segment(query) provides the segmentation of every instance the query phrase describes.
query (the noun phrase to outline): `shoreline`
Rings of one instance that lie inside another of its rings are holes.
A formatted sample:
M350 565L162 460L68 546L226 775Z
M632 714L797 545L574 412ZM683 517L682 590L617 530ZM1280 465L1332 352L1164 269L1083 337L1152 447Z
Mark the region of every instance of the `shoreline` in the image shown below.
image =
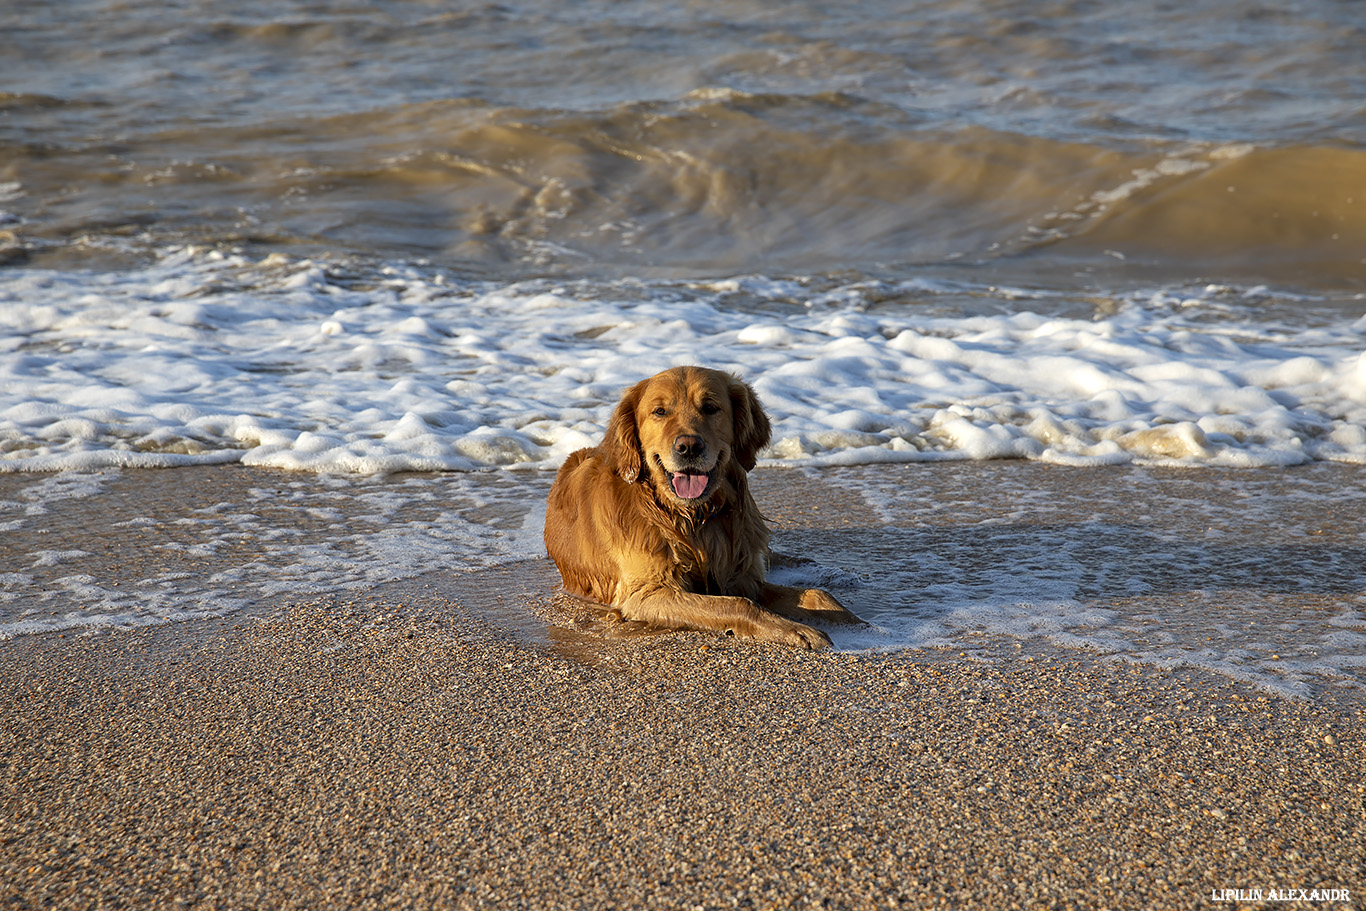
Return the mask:
M0 479L16 521L0 542L6 566L29 566L36 585L86 575L136 601L167 578L184 587L217 572L204 597L249 597L246 607L96 636L57 630L0 641L0 695L10 707L0 728L0 905L63 908L481 908L1282 907L1252 890L1347 890L1352 898L1312 907L1360 907L1366 894L1366 705L1355 699L1290 700L1202 669L1166 669L1057 648L1042 639L950 647L804 653L689 632L623 636L582 621L553 595L553 566L526 560L386 581L359 571L398 552L353 549L380 530L402 524L421 559L461 541L415 536L447 514L415 494L436 486L440 509L460 514L467 493L498 533L475 539L468 553L521 540L526 518L493 495L505 479L432 478L413 486L361 485L227 468L91 478ZM761 499L783 543L844 543L910 501L915 520L942 528L1094 531L1097 506L1082 488L1069 507L1063 489L1103 483L1127 510L1124 474L995 465L916 472L917 491L901 490L902 476L760 473ZM328 559L362 561L347 583L304 595L318 540L332 546ZM1056 527L1022 514L1014 496L985 496L983 484L1050 497ZM1227 529L1220 553L1238 553L1267 528ZM1346 527L1321 529L1333 554L1356 559ZM1179 495L1214 486L1208 471L1175 483ZM895 486L901 499L890 505L854 482ZM1282 573L1251 594L1270 599L1291 576ZM1157 605L1181 594L1171 585L1148 596ZM1127 546L1142 549L1141 526L1127 527ZM94 590L88 580L70 591L73 602ZM1298 534L1291 514L1276 533ZM970 539L989 553L998 537ZM1316 475L1274 481L1303 487ZM1196 520L1164 514L1169 527Z

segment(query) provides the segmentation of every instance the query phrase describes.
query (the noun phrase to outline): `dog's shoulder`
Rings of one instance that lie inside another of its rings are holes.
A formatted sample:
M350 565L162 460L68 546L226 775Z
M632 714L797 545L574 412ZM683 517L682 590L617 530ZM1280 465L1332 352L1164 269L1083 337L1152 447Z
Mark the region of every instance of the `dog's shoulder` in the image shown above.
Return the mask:
M552 485L548 500L547 527L584 541L593 538L604 538L594 543L601 547L618 547L621 539L652 525L653 511L646 485L630 483L623 479L599 448L585 448L572 453L561 466Z
M558 471L551 492L552 498L558 495L572 495L580 499L599 499L614 493L619 495L621 491L629 487L612 467L601 451L601 447L579 449L568 456Z

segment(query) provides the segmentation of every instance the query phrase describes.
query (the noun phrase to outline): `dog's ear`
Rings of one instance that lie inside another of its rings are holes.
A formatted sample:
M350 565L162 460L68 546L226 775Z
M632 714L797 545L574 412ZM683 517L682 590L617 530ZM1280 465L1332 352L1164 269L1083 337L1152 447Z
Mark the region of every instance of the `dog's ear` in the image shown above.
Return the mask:
M606 463L628 483L635 483L641 474L643 458L637 423L636 412L647 381L641 381L626 391L611 417L599 450Z
M746 472L755 468L758 451L769 443L771 435L771 425L768 417L752 388L737 377L732 377L730 388L734 429L733 434L735 459Z

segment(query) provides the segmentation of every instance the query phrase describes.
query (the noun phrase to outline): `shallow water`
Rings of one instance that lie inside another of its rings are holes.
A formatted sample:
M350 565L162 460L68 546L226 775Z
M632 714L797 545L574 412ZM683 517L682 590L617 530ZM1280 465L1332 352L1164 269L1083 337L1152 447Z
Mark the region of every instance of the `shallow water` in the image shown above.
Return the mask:
M861 495L883 522L873 534L831 529L790 542L820 564L837 568L829 582L857 577L845 598L858 601L878 629L872 637L846 639L843 645L881 647L878 640L964 649L987 658L1002 646L1045 642L1056 648L1163 666L1197 666L1285 695L1366 694L1366 550L1361 531L1366 498L1352 469L1323 465L1280 473L1122 469L1085 470L977 464L930 474L919 465L889 470L833 470L825 480Z
M1323 464L1273 472L1056 467L1024 462L963 462L808 470L760 470L754 477L756 498L774 528L775 581L827 588L870 624L866 629L832 628L837 648L963 653L986 662L1007 655L1071 654L1171 667L1196 667L1290 698L1359 704L1366 699L1366 501L1348 466ZM0 476L0 564L6 567L0 599L0 640L35 634L97 635L108 630L233 615L262 616L300 602L330 598L339 610L375 611L376 602L421 608L433 596L454 599L493 627L583 656L617 629L583 621L585 612L554 597L559 578L540 544L549 473L451 473L395 479L312 477L264 470L192 469Z

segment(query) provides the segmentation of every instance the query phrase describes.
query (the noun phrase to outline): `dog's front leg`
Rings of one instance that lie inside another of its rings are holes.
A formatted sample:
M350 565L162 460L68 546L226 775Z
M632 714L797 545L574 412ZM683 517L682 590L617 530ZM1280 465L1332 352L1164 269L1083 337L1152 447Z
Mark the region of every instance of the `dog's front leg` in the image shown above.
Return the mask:
M656 626L722 632L742 638L773 642L805 649L825 648L831 645L829 637L821 631L763 609L748 599L740 597L697 594L667 587L658 587L636 593L617 606L625 619L636 620Z

